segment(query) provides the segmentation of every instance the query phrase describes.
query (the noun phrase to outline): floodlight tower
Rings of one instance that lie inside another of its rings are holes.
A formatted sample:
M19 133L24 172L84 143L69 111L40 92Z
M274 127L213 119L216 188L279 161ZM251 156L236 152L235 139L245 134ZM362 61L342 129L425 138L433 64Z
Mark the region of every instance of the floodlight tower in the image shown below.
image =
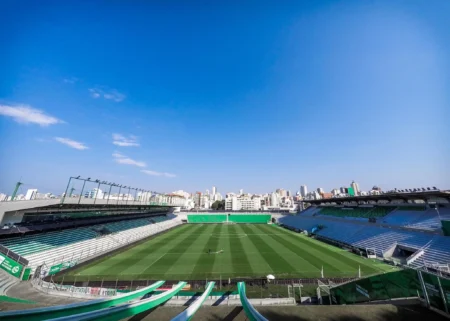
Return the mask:
M13 201L16 196L18 190L21 185L23 185L23 183L19 181L18 183L17 181L15 188L11 197L11 201Z

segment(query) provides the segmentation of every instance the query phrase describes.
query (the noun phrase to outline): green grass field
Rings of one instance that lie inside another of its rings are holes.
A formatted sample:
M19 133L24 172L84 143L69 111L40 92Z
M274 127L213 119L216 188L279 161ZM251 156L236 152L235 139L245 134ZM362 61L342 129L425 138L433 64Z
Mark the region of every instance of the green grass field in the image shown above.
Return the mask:
M343 250L299 234L286 230L274 225L258 224L186 224L122 252L108 256L69 272L64 276L65 280L75 279L79 281L86 280L144 280L189 280L222 279L246 277L264 277L271 273L277 278L320 278L322 266L325 277L356 277L360 266L362 277L386 271L392 271L392 267L375 260L365 259ZM209 249L217 254L208 254Z

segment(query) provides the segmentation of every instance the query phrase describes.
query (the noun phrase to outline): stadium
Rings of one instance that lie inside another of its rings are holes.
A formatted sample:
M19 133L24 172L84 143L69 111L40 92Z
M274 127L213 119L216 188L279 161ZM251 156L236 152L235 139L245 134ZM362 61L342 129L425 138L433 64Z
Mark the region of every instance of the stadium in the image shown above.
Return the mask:
M0 309L1 320L200 320L375 320L418 320L427 316L434 320L449 318L450 302L450 191L424 190L304 201L300 213L215 211L211 212L179 212L183 197L169 194L153 194L145 199L111 202L107 200L80 199L69 196L60 199L0 202Z

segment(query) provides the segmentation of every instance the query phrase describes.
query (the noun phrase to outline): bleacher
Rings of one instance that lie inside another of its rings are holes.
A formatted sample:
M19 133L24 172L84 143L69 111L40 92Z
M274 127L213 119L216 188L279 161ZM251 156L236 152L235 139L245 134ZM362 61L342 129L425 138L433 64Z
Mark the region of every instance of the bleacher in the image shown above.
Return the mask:
M415 224L415 228L424 223L427 215L431 216L435 209L428 209L424 210L423 207L416 207L411 209L401 208L384 207L384 209L376 212L380 215L389 211L392 212L382 220L385 224L394 222L393 228L354 221L345 219L347 215L331 215L334 216L340 216L340 219L329 219L320 215L315 216L303 215L303 212L296 216L286 216L277 220L281 223L302 230L310 231L315 226L321 225L323 228L316 231L316 235L363 249L371 248L375 249L377 256L382 257L384 252L391 248L395 244L404 246L417 251L424 250L424 254L414 261L411 265L417 267L422 266L428 262L432 262L442 264L446 264L450 263L450 237L418 231L396 228L395 225L404 226L411 228ZM324 213L340 213L346 210L326 208ZM448 208L440 209L441 217L447 217L450 213ZM409 218L410 213L416 214ZM317 214L322 214L323 209ZM394 215L399 215L398 219ZM356 212L361 213L365 210Z
M10 239L2 241L2 245L22 255L29 260L29 265L33 268L44 263L48 266L61 262L69 261L78 262L85 259L127 244L134 241L165 230L182 223L173 215L160 217L148 218L116 222L89 227L72 229ZM101 235L93 230L101 227L105 228L114 234Z
M323 208L315 206L311 206L309 207L303 211L301 213L302 216L313 216Z
M94 238L98 235L98 234L89 227L82 227L84 228L79 228L60 231L54 231L46 233L22 237L17 237L0 241L1 244L16 253L23 256L51 249L53 248Z
M324 215L335 216L339 217L358 218L375 218L382 217L386 216L389 212L393 211L396 207L390 206L383 206L379 207L323 207L317 214Z
M425 206L405 206L403 207L399 207L388 215L382 219L382 223L394 226L399 226L416 229L422 230L433 231L439 231L441 228L441 219L450 219L450 209L446 208L441 208L439 216L437 212L434 208L429 208Z
M104 227L113 233L129 229L138 227L143 225L150 224L149 219L138 219L134 220L122 221L100 225L94 225L90 227L85 227L45 233L22 237L18 237L5 240L0 243L14 252L20 255L24 256L62 246L95 238L100 235L94 229L98 227Z

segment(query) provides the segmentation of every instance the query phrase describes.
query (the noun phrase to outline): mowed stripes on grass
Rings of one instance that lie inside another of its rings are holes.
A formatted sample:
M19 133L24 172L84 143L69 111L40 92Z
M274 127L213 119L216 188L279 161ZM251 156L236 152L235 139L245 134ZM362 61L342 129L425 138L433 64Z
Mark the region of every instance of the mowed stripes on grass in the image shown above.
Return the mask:
M126 250L103 258L70 271L63 277L67 280L73 279L82 280L154 280L159 279L170 280L217 279L263 277L271 273L278 278L314 278L321 277L323 271L325 277L356 277L360 271L363 276L391 270L393 268L374 260L365 259L332 246L299 234L274 226L262 224L186 224Z

